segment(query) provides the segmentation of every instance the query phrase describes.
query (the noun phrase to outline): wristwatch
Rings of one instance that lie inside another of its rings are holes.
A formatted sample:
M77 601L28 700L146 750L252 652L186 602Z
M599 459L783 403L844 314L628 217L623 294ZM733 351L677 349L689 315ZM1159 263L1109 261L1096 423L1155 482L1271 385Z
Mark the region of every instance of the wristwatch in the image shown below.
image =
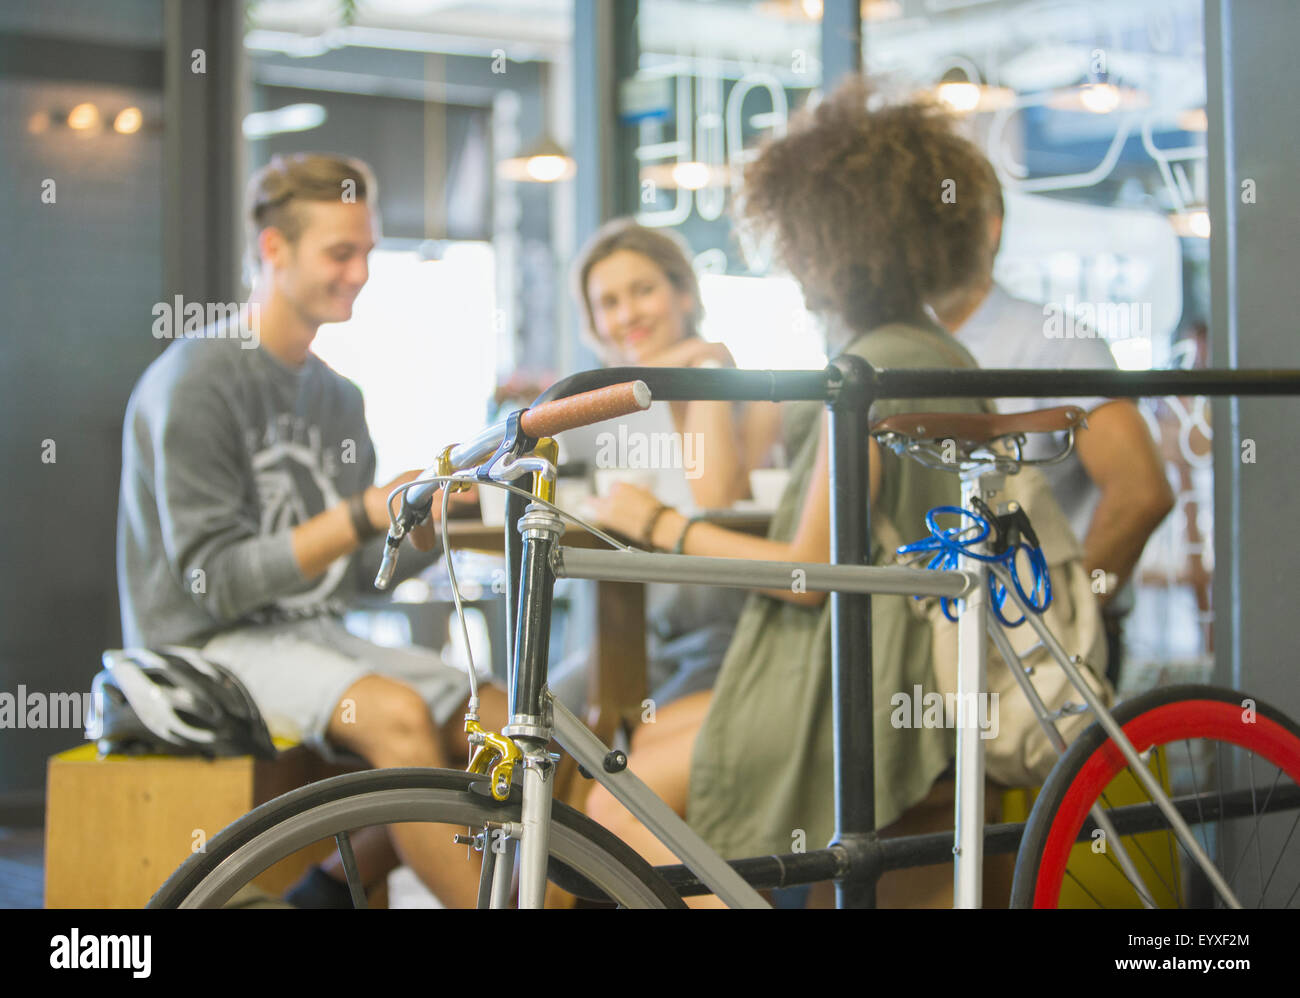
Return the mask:
M360 542L364 542L380 535L385 532L382 528L376 528L370 519L365 504L365 489L350 496L347 501L347 506L352 525Z

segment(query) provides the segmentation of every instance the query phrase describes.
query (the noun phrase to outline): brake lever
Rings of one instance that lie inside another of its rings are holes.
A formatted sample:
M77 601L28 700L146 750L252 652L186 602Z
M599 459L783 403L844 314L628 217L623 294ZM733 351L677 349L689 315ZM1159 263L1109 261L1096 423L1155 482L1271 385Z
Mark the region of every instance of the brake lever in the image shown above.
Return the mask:
M386 540L381 563L374 581L374 585L377 590L384 591L388 589L394 575L401 543L406 530L399 524L396 534L390 527Z
M374 581L374 586L377 590L386 591L391 584L394 575L402 541L408 532L429 516L432 510L432 498L420 506L414 506L409 503L409 490L403 493L402 507L394 526L390 526L386 538L381 563Z

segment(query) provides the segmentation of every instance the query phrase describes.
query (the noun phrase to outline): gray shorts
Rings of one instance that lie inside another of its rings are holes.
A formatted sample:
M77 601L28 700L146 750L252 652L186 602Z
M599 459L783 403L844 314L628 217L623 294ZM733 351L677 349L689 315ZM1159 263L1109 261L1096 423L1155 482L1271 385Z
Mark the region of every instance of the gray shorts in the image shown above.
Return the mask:
M233 672L248 690L260 710L272 735L309 744L331 761L340 757L325 740L328 725L345 692L363 676L377 674L401 681L416 690L428 704L433 719L439 727L446 725L469 697L469 681L465 671L444 664L436 653L426 649L383 647L349 634L337 617L327 617L244 627L216 635L202 649L204 655Z

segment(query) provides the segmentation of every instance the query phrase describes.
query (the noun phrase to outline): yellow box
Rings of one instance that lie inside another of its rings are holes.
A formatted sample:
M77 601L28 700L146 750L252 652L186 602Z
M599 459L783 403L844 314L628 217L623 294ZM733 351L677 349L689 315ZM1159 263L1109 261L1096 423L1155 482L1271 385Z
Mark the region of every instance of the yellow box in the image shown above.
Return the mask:
M45 902L47 908L142 908L166 879L203 842L258 805L298 787L350 770L326 764L319 755L300 745L277 741L282 754L273 762L244 757L209 760L194 757L99 755L91 742L51 757L47 771ZM314 844L269 868L253 882L278 897L311 864L333 852L332 841Z

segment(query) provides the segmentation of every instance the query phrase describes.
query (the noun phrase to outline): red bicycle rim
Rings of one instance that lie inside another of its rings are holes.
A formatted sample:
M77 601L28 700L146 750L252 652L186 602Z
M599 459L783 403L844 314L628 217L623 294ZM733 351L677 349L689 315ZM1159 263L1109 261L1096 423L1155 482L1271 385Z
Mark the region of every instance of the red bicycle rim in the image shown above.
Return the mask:
M1176 701L1145 712L1122 726L1125 733L1139 754L1152 746L1190 739L1205 739L1229 743L1252 752L1274 764L1300 784L1300 742L1292 732L1268 718L1257 714L1250 723L1243 721L1243 709L1239 704L1204 699ZM1092 806L1114 778L1128 766L1127 760L1109 737L1086 761L1066 792L1047 837L1035 886L1034 908L1057 908L1069 855Z

